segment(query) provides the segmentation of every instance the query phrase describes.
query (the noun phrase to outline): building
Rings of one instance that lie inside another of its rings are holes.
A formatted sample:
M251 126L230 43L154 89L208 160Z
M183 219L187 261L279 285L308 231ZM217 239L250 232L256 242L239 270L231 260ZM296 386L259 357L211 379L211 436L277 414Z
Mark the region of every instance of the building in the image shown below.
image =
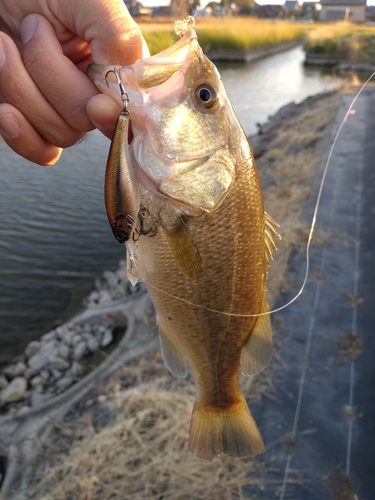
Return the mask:
M335 21L346 20L357 23L365 22L366 18L366 0L321 0L320 21Z
M265 5L260 5L255 3L253 10L253 13L256 17L270 19L280 18L283 10L283 6L281 5L275 5L271 4Z
M318 20L319 18L319 9L321 8L321 4L315 1L306 1L302 3L301 10L301 17L305 20Z
M292 12L298 10L299 10L299 2L296 0L286 0L284 4L284 10L288 12Z

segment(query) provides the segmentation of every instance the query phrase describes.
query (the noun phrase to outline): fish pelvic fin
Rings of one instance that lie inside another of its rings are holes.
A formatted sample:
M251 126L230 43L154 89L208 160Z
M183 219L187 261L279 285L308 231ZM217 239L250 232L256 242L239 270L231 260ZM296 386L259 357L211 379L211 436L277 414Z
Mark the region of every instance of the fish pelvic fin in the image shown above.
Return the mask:
M241 371L243 375L249 376L254 375L262 371L268 364L272 356L272 348L273 344L271 320L269 314L265 314L258 317L256 323L248 341L242 350L241 359ZM269 309L268 303L266 295L264 295L262 313L266 313Z
M219 456L223 453L235 457L241 457L262 454L265 450L263 441L256 423L251 415L245 400L242 395L240 401L228 409L223 409L206 407L198 402L195 403L191 421L189 445L190 450L194 453L201 459L211 460L215 456Z

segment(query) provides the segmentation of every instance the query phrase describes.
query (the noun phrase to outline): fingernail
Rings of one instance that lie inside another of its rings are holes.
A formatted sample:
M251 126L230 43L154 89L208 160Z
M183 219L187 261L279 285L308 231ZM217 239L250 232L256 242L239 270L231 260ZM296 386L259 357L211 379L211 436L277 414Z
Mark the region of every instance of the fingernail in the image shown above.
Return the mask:
M25 45L34 35L36 31L37 27L37 19L32 15L28 15L22 22L20 28L20 34L23 45Z
M0 35L0 67L1 67L5 64L6 60L6 53L3 42L1 34Z
M17 119L12 113L7 113L0 118L0 131L2 135L5 135L10 138L14 138L18 136L21 132L21 128Z

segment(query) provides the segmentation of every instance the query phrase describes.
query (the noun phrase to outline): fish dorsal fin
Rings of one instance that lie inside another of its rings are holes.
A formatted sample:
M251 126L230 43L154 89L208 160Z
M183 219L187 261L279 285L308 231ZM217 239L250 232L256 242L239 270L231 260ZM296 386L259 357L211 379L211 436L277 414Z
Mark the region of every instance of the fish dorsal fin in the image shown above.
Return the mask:
M159 332L161 348L162 353L164 362L169 371L176 377L185 378L187 374L187 360L185 356L179 351L173 343L166 335L163 331L159 325Z
M248 342L243 349L241 357L241 373L248 376L261 372L268 364L272 355L272 330L270 317L269 313L264 315L259 316L257 320ZM262 309L263 313L268 311L268 302L266 296L264 298L264 305Z
M266 255L266 259L267 265L273 257L273 251L277 249L275 238L282 239L278 231L279 224L273 219L265 212L265 233Z
M180 222L176 228L172 230L163 227L168 243L176 262L181 271L188 277L196 281L200 276L202 272L202 267L201 258L198 250L184 222L181 217Z

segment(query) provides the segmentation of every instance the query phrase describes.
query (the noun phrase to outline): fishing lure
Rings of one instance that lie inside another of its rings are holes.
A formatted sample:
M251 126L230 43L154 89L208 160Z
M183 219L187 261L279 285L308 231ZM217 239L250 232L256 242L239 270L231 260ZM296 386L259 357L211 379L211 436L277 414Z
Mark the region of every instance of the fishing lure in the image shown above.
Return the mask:
M115 67L107 72L105 77L108 86L107 75L114 72L120 89L123 106L121 110L117 121L113 138L111 144L106 167L105 180L105 203L107 215L113 234L119 243L124 243L130 239L134 231L140 207L140 200L137 183L130 163L128 142L129 134L129 119L130 113L128 109L129 98L121 80L119 69Z

